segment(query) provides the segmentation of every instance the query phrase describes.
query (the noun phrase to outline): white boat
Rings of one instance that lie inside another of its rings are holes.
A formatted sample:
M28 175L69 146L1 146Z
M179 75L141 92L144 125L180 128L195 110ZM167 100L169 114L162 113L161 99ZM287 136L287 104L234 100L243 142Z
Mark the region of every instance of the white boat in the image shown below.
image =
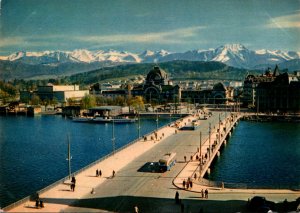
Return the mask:
M136 121L138 119L131 119L133 118L119 116L113 117L109 117L103 116L105 117L97 116L93 118L93 122L106 123L113 123L111 122L118 123L132 123Z

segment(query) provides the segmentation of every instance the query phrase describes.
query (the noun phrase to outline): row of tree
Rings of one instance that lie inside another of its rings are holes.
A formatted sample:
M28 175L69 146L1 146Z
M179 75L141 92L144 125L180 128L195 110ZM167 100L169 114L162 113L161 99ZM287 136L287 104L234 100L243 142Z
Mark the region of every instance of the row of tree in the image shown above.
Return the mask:
M144 101L143 97L139 96L134 97L130 96L126 98L123 96L117 96L113 98L111 97L98 96L90 95L86 95L80 100L80 105L82 109L86 109L91 108L96 106L111 105L124 106L128 106L133 108L138 111L144 110ZM77 101L72 98L71 98L67 100L67 104L70 105L77 105L78 103Z

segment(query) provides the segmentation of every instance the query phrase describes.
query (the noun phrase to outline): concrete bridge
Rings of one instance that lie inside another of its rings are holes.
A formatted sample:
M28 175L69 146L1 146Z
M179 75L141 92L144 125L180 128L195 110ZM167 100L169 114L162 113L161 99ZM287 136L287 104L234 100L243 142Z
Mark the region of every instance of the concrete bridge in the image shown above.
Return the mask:
M149 134L146 140L142 138L135 141L114 153L82 169L74 174L77 180L75 192L70 191L70 180L66 178L44 189L39 192L40 197L44 202L45 207L41 209L35 208L35 201L29 197L7 207L3 210L11 212L95 212L103 211L114 212L132 212L134 206L138 206L141 212L175 212L190 211L194 212L204 208L206 212L219 212L225 209L230 212L243 211L246 206L248 198L254 195L262 195L275 201L280 201L286 199L293 200L299 196L299 192L295 192L288 190L235 190L220 186L211 186L202 178L206 172L209 172L211 163L218 154L221 146L226 143L226 139L230 134L240 117L239 113L219 112L214 112L205 120L199 120L203 115L195 113ZM162 155L169 152L177 152L177 162L170 171L164 173L146 172L141 172L141 168L151 162L157 162ZM199 125L194 131L180 131L181 127L189 125L196 120ZM182 182L190 177L194 184L190 189L183 188ZM183 207L174 203L175 191L179 191ZM209 189L209 199L205 200L199 195L202 189ZM101 169L102 177L96 177L96 169ZM117 172L113 178L112 171Z

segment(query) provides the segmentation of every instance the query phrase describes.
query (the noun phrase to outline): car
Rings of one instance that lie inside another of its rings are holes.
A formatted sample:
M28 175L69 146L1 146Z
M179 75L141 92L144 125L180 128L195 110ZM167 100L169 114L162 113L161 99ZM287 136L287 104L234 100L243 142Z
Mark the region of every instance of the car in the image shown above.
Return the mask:
M270 211L270 210L274 210L275 204L274 202L266 200L266 198L261 196L255 196L249 201L248 206L248 207L251 211L258 212L266 213Z

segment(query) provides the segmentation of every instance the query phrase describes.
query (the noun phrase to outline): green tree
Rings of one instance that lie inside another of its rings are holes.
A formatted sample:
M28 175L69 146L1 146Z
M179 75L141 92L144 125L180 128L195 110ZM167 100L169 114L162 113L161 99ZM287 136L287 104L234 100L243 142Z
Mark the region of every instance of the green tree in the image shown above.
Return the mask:
M144 101L142 96L137 96L133 97L128 97L127 102L127 103L129 107L129 110L132 106L135 110L139 111L144 110L145 106L144 108Z
M86 109L93 107L96 105L96 101L95 96L91 95L86 95L82 98L81 103L81 108Z
M39 105L40 103L40 97L34 94L31 99L31 105Z
M72 106L76 104L76 99L72 97L68 98L67 99L67 104L68 106Z
M122 96L118 96L114 99L115 105L121 106L125 106L126 102L124 97Z

